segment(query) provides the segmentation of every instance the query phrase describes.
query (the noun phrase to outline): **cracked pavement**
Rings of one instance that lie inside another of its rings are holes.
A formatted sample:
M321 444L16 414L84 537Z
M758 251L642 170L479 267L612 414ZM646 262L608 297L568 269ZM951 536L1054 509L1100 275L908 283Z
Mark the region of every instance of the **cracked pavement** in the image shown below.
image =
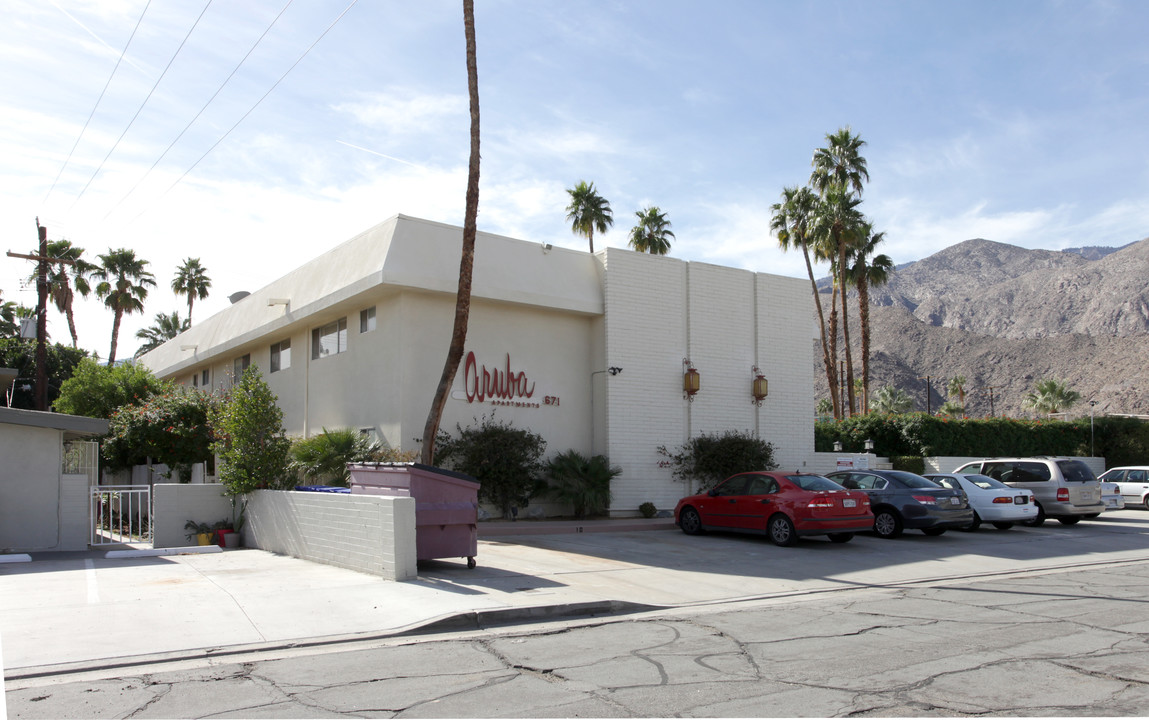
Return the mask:
M859 589L832 596L791 597L648 613L627 618L553 622L538 626L478 631L435 637L399 638L250 656L241 662L211 661L117 677L23 681L6 692L10 718L303 717L724 717L967 716L1141 716L1149 703L1149 562L1126 562L1113 565L886 589Z

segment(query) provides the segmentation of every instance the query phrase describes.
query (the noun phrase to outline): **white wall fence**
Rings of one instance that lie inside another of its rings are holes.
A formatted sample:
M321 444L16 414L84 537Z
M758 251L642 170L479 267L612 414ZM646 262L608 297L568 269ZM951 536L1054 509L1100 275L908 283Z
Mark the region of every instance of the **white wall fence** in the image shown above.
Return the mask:
M245 545L308 560L378 575L391 580L404 580L417 578L415 498L308 492L259 490L249 495L243 536Z
M223 493L225 486L221 484L193 484L166 483L153 485L153 519L152 517L153 548L183 547L196 544L193 536L189 541L185 527L188 521L213 524L221 520L232 521L232 509L229 499Z

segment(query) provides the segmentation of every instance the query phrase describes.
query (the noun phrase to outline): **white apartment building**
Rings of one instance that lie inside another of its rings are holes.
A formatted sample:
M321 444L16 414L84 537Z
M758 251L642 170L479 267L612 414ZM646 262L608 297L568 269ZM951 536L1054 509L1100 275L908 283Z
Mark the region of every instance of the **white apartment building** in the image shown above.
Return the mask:
M808 281L609 248L593 254L479 232L476 246L471 313L465 353L441 425L449 433L489 415L542 435L549 455L570 449L606 456L623 471L612 487L612 516L634 515L645 501L667 510L692 489L675 480L657 446L676 447L694 435L732 430L751 431L773 444L780 467L801 469L812 456L814 411ZM255 363L278 398L289 436L310 436L325 428L352 427L372 434L392 447L416 451L450 342L462 239L459 227L398 215L346 242L200 323L139 359L157 375L197 387L224 388L249 364ZM756 405L751 386L759 374L769 382L768 396ZM684 375L694 369L700 389L689 398L684 390Z

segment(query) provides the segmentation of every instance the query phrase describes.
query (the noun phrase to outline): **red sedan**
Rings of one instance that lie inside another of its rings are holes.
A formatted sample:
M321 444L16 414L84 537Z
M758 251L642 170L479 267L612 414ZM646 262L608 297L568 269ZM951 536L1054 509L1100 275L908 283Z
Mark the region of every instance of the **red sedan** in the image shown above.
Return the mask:
M832 480L818 475L761 471L734 475L706 493L682 498L675 508L675 523L687 534L693 535L710 529L766 533L774 544L781 546L792 546L801 536L826 535L835 543L849 542L854 533L871 530L874 520L868 494L859 490L848 490Z

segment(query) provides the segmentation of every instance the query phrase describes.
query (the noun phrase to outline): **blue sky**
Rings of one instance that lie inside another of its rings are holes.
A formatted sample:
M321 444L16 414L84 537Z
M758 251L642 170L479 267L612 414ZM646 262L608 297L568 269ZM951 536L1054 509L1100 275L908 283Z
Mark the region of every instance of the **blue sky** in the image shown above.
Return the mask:
M1126 244L1149 236L1149 2L674 1L584 2L478 0L476 13L482 128L481 230L584 249L565 221L566 187L592 180L614 209L615 227L595 244L624 247L638 209L657 204L673 224L675 257L795 276L806 274L800 255L781 253L769 232L770 207L784 186L806 182L812 153L829 133L847 124L864 139L871 178L862 208L888 239L884 250L900 265L975 236L1031 248ZM197 321L223 308L234 290L254 290L397 212L460 225L463 217L469 125L461 2L358 0L192 0L176 3L140 0L3 0L0 33L0 220L6 250L26 252L35 244L35 218L95 256L111 247L130 247L149 262L159 284L142 315L124 319L120 357L136 348L135 332L161 312L187 309L168 289L175 269L184 257L199 257L214 280L213 297L196 305ZM93 298L78 305L81 345L107 356L112 316ZM3 298L34 306L35 289L19 287L32 264L0 256ZM67 324L53 313L49 332L66 342ZM142 12L143 20L112 74Z

